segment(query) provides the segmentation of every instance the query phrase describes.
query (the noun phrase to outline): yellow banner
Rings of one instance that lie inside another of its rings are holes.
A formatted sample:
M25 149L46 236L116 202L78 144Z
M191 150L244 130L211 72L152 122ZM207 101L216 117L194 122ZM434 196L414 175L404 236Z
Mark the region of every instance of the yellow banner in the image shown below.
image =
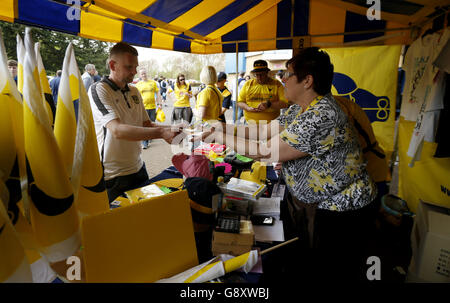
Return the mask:
M370 120L376 137L380 145L388 156L392 153L394 144L393 140L395 125L395 111L397 80L399 56L401 49L400 45L382 46L361 47L326 49L334 66L334 74L332 91L333 95L338 95L346 97L355 102L364 109Z
M400 117L399 125L398 138L399 166L399 178L398 195L406 201L411 211L415 212L420 199L435 204L450 208L450 158L433 158L438 144L425 141L423 147L420 161L416 161L413 168L408 166L412 159L407 154L415 123L414 121L407 121L402 117Z

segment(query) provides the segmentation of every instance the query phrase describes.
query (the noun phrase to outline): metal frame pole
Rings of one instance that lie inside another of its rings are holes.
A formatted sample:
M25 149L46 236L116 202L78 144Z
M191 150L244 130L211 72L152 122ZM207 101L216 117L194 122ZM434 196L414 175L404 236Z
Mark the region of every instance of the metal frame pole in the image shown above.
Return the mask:
M238 113L238 104L237 106L238 100L238 92L239 94L238 81L239 72L238 61L238 55L239 53L238 48L238 44L236 41L236 71L235 90L236 91L235 98L235 110L233 114L234 116L234 120L236 125L238 125L237 121Z

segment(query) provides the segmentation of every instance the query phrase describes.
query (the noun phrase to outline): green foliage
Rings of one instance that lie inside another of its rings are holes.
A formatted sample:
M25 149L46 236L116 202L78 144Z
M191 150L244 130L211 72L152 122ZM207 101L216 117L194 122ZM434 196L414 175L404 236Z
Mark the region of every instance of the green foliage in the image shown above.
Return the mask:
M159 63L154 59L147 60L140 63L140 67L146 69L151 77L155 75L163 76L167 78L175 79L179 73L184 74L187 79L199 80L199 76L202 68L209 65L214 66L217 72L224 71L225 69L225 54L217 54L203 55L186 53L174 52L174 56L164 61Z
M81 73L83 73L85 64L91 63L95 65L99 75L104 75L108 74L106 67L106 61L109 51L109 43L83 38L46 29L32 27L32 32L33 40L40 43L40 51L43 62L48 75L54 75L56 71L62 69L62 66L67 46L71 42L73 43L76 59ZM7 54L9 59L17 60L16 47L16 35L18 34L23 38L25 31L25 26L20 24L13 24L0 21L0 27L2 31Z

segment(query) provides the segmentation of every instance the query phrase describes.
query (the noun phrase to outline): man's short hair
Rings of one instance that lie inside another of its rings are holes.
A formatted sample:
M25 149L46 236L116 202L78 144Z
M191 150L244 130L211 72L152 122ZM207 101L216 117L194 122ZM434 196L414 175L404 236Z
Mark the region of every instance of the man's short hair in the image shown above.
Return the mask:
M239 76L242 78L245 76L245 72L240 72Z
M331 92L331 89L334 72L334 67L331 63L329 55L324 51L321 50L317 47L310 47L302 50L295 56L286 62L286 67L291 65L298 82L302 81L307 75L311 75L314 79L313 86L314 91L320 95L324 95Z
M59 69L56 73L57 76L60 77L61 77L62 73L61 69L60 71Z
M111 58L115 55L123 54L125 53L129 53L137 57L138 56L138 52L137 49L127 43L123 42L118 42L111 48L109 58Z
M13 66L17 66L18 64L16 60L13 60L11 59L7 61L7 66L9 67Z
M95 65L91 64L86 64L85 67L85 71L95 70Z

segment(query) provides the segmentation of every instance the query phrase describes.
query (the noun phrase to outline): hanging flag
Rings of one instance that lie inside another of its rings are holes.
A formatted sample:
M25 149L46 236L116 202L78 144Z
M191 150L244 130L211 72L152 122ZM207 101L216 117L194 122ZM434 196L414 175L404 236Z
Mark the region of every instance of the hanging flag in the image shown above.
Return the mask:
M20 93L23 93L23 64L25 56L25 50L24 46L23 41L19 34L17 34L16 38L17 42L17 46L16 47L17 51L18 67L17 82L17 86Z
M54 274L47 261L39 254L37 245L30 222L25 218L30 218L29 211L29 199L27 189L24 142L23 105L21 97L13 80L9 72L6 67L6 54L0 30L0 123L1 125L0 146L5 147L0 150L0 169L4 172L9 171L11 164L13 167L9 175L5 173L0 179L5 181L9 197L6 199L8 203L8 215L18 237L22 244L29 264L31 268L33 278L33 282L51 282L54 278ZM23 42L19 35L17 37L18 44L23 48ZM14 165L12 162L11 154L14 154ZM21 70L23 74L23 65Z
M31 222L37 242L42 252L51 263L61 261L74 254L80 245L78 217L74 203L73 190L59 149L52 130L42 99L42 95L38 86L37 68L30 30L26 28L25 45L26 52L24 64L23 108L24 118L25 150L29 165L29 173L28 178L31 201Z
M381 147L386 153L388 159L394 148L395 111L398 65L401 48L400 45L387 46L355 47L346 48L324 49L330 55L331 61L334 66L334 74L332 91L333 95L343 96L355 102L364 109L371 122L376 137Z
M72 167L74 155L76 132L76 122L73 101L71 86L71 77L75 77L76 74L71 76L70 67L77 64L71 60L75 60L74 55L72 58L73 47L71 43L67 47L63 64L62 73L58 93L58 99L54 130L55 137L62 156L67 173L70 176L72 172Z
M217 278L241 268L247 273L255 266L258 260L258 253L255 249L251 251L236 257L222 254L206 262L181 273L170 278L158 280L159 283L203 283Z
M14 213L17 209L17 204L22 198L19 170L19 157L16 146L15 133L13 127L13 117L10 111L10 104L15 97L11 91L11 83L7 80L12 80L6 67L7 65L3 65L5 57L3 51L4 50L3 45L1 45L2 51L0 55L2 57L0 61L0 87L1 91L0 98L0 169L4 174L0 175L0 180L6 184L9 192L9 198L6 202L9 208L14 208Z
M12 283L25 282L32 282L32 275L23 247L7 213L4 203L0 197L0 282L8 282ZM1 180L1 184L0 187L6 187Z
M76 63L75 56L72 47L71 58L70 62L75 62L70 67L70 79L76 71L77 86L79 94L79 107L75 149L71 179L74 191L77 208L81 217L102 212L109 210L109 202L105 185L103 167L100 160L95 129L93 119L89 98L84 87L78 67Z
M12 124L14 131L14 135L16 143L16 148L18 157L19 173L21 182L22 196L22 200L24 211L24 216L30 224L30 201L28 193L27 180L24 140L23 104L21 95L19 94L23 92L23 66L25 51L23 41L19 34L17 34L17 46L18 68L18 87L15 86L11 79L8 80L9 86L8 85L9 92L10 108L12 119ZM6 58L6 52L2 55Z
M35 45L35 50L38 70L41 88L44 95L44 104L52 126L53 126L55 118L56 109L53 98L46 72L44 67L40 53L40 45L38 41Z
M18 204L22 202L26 218L29 218L29 203L28 194L26 190L26 170L24 140L23 115L23 106L22 99L16 87L15 82L6 67L6 54L2 36L0 31L0 125L0 144L3 148L0 151L0 168L5 172L4 176L0 178L4 181L9 191L8 211L13 217L13 224L16 224L19 219L26 221L19 209ZM24 225L29 225L27 221Z
M0 146L3 146L0 150L0 169L5 173L0 178L7 186L9 193L9 198L6 202L8 211L13 217L13 225L17 222L18 218L23 215L19 212L18 203L23 200L27 216L29 207L27 191L22 191L22 184L26 184L26 172L24 142L23 115L23 106L21 97L17 89L15 82L7 69L6 60L7 56L5 50L2 36L0 31L0 129Z

